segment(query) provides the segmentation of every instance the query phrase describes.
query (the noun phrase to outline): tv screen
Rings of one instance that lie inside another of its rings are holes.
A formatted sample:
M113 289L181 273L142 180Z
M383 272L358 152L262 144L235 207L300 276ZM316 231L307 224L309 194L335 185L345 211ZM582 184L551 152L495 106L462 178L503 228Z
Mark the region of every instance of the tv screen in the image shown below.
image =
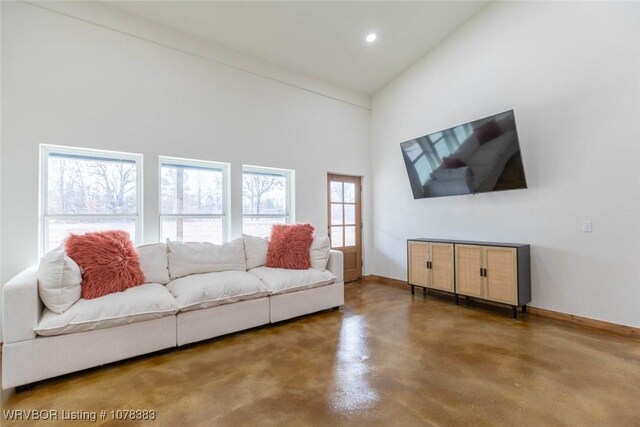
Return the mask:
M401 143L402 152L413 193L414 199L518 189L527 188L513 110L511 110Z

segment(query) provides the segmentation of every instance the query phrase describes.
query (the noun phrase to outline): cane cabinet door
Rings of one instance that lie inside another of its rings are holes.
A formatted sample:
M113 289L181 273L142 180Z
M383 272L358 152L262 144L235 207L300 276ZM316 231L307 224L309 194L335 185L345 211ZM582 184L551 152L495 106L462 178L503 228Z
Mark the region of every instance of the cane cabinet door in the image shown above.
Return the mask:
M479 246L455 244L456 258L456 293L463 295L479 297L483 298L483 247Z
M515 248L495 247L485 247L484 252L486 269L485 278L485 298L489 300L515 305L517 305L517 251Z
M427 286L429 282L429 271L428 267L429 255L429 244L424 242L413 242L409 242L409 283L414 285Z
M431 243L430 246L430 276L429 287L452 292L454 291L454 253L453 244L445 243Z

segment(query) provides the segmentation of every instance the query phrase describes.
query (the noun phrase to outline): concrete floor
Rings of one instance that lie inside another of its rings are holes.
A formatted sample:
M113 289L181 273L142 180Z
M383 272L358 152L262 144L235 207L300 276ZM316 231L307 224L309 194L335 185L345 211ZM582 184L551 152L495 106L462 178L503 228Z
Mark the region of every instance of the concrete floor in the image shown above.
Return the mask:
M473 425L594 426L640 426L640 341L531 316L523 320L511 320L509 310L477 304L455 306L450 297L411 295L409 289L369 282L346 284L346 304L338 311L327 311L286 322L207 341L163 354L154 354L38 383L34 389L16 395L13 391L2 392L2 409L51 409L73 411L109 411L105 421L89 422L60 422L66 425L149 425L153 423L124 423L111 420L111 409L155 409L157 426L305 426ZM3 419L1 425L56 425L52 422L9 422Z

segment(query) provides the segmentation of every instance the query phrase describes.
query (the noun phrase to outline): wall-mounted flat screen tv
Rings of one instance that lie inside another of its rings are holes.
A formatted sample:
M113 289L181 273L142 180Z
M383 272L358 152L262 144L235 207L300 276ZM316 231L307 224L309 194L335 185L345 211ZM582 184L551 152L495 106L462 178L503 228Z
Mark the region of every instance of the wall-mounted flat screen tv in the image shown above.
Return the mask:
M515 120L514 112L511 110L401 143L401 148L413 194L414 199L518 189L527 188Z

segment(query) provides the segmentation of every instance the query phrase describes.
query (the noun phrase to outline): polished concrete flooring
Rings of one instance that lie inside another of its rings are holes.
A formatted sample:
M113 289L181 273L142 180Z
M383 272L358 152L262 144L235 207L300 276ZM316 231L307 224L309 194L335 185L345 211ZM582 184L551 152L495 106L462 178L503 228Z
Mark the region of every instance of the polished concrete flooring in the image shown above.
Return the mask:
M537 426L640 426L640 341L531 316L523 320L511 320L509 310L477 304L455 306L449 297L410 295L409 289L366 281L346 285L346 304L338 311L326 311L290 321L199 343L179 350L145 356L38 383L33 389L19 394L3 392L2 409L44 409L97 411L117 409L155 409L156 421L135 423L114 422L109 416L96 422L67 422L63 425L252 426L417 426L421 425L454 426L518 425ZM1 425L30 425L26 422L11 423L3 419ZM56 425L39 421L32 425Z

